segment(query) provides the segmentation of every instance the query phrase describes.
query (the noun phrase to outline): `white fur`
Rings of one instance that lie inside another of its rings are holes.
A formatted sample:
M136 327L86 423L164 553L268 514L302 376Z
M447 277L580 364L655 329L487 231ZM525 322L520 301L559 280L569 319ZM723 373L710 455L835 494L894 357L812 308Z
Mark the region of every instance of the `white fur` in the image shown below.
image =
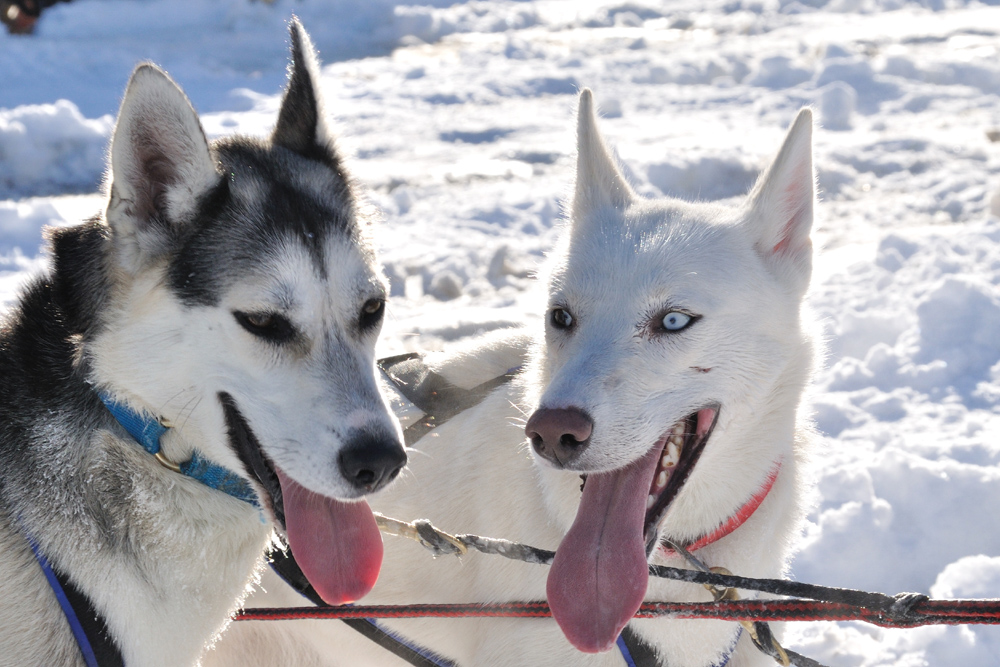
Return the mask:
M375 509L399 519L427 518L442 529L510 539L554 550L574 518L580 498L580 473L616 469L640 458L677 421L711 402L721 404L719 421L704 454L661 525L661 533L684 542L713 531L755 493L779 460L782 472L763 504L740 529L697 552L705 562L747 576L783 576L802 515L803 469L811 429L799 406L815 357L811 322L802 307L811 265L810 231L814 194L810 144L811 114L803 109L791 127L782 149L741 209L673 200L642 200L632 193L598 133L590 91L582 92L579 117L579 163L571 223L548 269L549 307L569 309L578 325L570 335L551 326L531 344L521 336L487 342L478 354L466 350L437 362L440 372L459 381L467 370L484 371L479 359L494 359L492 373L500 375L517 355L529 360L524 376L420 440L404 481L372 501ZM463 558L431 558L419 545L388 537L381 579L365 603L470 602L543 599L548 568L472 553ZM552 619L407 619L384 624L465 666L623 665L618 651L584 655L569 645ZM298 664L349 665L398 665L402 663L334 620L321 626L281 631L256 623L234 624L206 662L212 665ZM735 624L716 621L641 620L631 624L671 667L706 667L718 660L737 630ZM524 439L524 421L536 407L580 407L594 418L592 441L570 472L536 459ZM708 601L711 596L701 586L651 579L646 599ZM649 325L670 308L700 315L696 324L679 334L652 334ZM266 573L265 589L251 597L252 605L301 604L302 600ZM755 649L744 632L730 667L764 666L774 663ZM654 562L683 567L683 561L655 554ZM294 632L301 647L274 636Z

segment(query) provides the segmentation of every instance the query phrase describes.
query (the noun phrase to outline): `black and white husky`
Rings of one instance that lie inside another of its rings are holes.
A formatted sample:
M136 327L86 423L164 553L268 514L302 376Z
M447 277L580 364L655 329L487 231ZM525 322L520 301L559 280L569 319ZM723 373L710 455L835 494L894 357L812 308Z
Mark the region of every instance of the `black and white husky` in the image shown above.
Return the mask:
M385 306L386 287L369 236L372 218L334 147L320 100L316 54L306 34L295 20L291 25L292 65L276 128L269 139L229 138L209 144L191 104L175 83L153 65L139 65L128 84L111 144L106 214L51 234L52 267L26 286L0 331L0 664L25 666L84 665L88 650L132 667L192 665L241 601L275 531L284 537L313 586L331 603L355 600L371 589L381 562L383 545L364 495L388 484L406 463L398 427L377 389L373 353Z
M811 274L814 188L810 111L799 112L778 154L743 204L736 207L636 197L611 157L597 128L590 91L583 91L578 118L578 165L570 224L549 265L546 327L528 340L519 334L429 359L432 369L456 387L474 388L528 359L521 377L431 432L414 446L424 454L412 462L407 480L373 499L375 509L398 519L426 518L445 531L499 537L558 551L551 568L472 553L462 559L430 557L419 545L395 538L388 544L381 579L365 602L393 604L548 600L556 619L398 619L380 624L460 667L589 666L624 667L626 651L641 650L658 665L674 667L764 667L776 663L756 649L737 623L701 620L631 620L643 600L710 601L710 593L696 585L648 578L648 563L689 567L664 540L692 549L704 563L746 576L777 577L784 573L803 511L803 472L812 430L799 405L815 360L813 325L802 304ZM404 665L399 659L333 621L294 624L235 623L209 660L224 665ZM294 592L269 578L253 605L302 604ZM634 641L618 640L625 627Z

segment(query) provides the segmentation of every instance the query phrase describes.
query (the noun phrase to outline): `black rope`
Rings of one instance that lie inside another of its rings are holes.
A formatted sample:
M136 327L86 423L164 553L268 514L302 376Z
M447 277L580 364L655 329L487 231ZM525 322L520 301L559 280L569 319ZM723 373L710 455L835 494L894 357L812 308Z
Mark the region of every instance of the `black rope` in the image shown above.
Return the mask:
M401 640L394 634L366 619L339 619L346 625L404 661L416 667L441 667L447 665L455 667L455 663L428 650L421 651ZM318 607L327 607L331 606L320 597L303 573L289 550L274 550L269 555L269 561L272 568L287 584Z
M895 596L844 588L830 587L778 579L762 579L722 574L658 565L649 565L650 576L685 582L766 593L781 596L847 604L876 610L895 621L903 623L915 620L913 610L916 605L929 598L925 595L914 593L902 593ZM466 534L460 534L453 537L463 544L486 554L500 555L515 560L544 565L551 564L556 552L505 540ZM414 522L422 539L422 543L436 555L457 554L455 547L449 542L438 537L436 529L424 520Z
M846 604L873 609L898 622L905 622L914 620L913 610L916 605L928 599L928 596L915 593L902 593L895 596L844 588L829 587L786 580L770 579L761 579L696 571L656 565L650 565L650 574L656 577L722 587L749 590L783 596Z

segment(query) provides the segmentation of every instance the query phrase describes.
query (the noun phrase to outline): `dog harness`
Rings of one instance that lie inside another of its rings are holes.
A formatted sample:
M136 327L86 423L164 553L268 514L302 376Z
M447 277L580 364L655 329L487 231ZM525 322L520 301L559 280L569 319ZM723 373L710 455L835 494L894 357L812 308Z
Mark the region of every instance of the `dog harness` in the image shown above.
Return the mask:
M118 647L113 641L103 618L95 608L89 598L76 587L69 578L51 566L33 536L21 525L22 530L35 558L52 590L60 606L72 632L87 667L124 667L124 660Z

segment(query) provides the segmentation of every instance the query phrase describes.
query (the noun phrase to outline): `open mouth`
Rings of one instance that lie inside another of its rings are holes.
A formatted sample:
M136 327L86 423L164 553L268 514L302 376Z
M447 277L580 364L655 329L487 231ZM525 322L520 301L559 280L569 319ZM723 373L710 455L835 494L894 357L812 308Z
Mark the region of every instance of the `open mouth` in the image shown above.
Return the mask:
M267 495L265 500L277 522L284 531L285 519L282 489L277 473L273 464L263 451L259 442L247 422L238 409L232 396L224 392L219 392L218 397L222 406L231 445L242 463L247 474L256 479L264 489Z
M658 527L700 458L717 422L720 406L714 405L700 410L679 421L661 439L654 448L659 447L660 455L650 485L646 503L646 513L643 525L643 532L647 556L652 553L656 545Z
M588 475L575 519L558 548L548 575L546 593L553 615L569 641L583 652L601 652L613 646L621 631L641 605L648 585L648 558L656 546L660 524L697 464L716 425L720 407L713 405L698 410L677 422L639 459L620 469Z
M265 501L287 539L288 545L298 565L321 598L330 604L337 605L355 601L364 596L374 585L382 562L383 550L380 532L370 508L365 500L342 500L311 491L288 475L266 455L247 421L242 415L231 395L220 391L218 397L222 406L231 444L249 476L257 480L266 492Z

